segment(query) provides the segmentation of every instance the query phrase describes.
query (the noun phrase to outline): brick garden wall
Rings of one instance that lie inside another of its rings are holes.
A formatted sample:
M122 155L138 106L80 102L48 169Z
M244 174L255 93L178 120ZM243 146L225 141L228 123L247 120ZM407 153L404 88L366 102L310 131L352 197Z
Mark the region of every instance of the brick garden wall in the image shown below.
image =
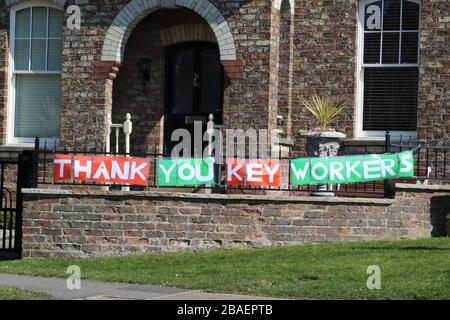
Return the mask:
M85 257L202 250L220 248L241 248L292 245L310 243L384 239L418 238L443 235L445 217L450 211L450 187L424 187L419 189L414 185L399 186L394 200L382 199L356 199L332 198L205 195L158 193L108 193L96 191L25 190L23 237L23 257Z

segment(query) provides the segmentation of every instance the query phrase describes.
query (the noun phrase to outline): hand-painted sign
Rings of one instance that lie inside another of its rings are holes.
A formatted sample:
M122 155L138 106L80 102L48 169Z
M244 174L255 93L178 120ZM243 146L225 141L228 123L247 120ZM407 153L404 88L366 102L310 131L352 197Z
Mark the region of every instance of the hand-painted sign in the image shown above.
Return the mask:
M54 158L54 181L56 182L76 180L77 181L84 181L88 182L112 184L112 183L121 184L140 185L147 186L148 182L149 160L138 158L123 157L101 156L77 156L56 154Z
M231 160L227 160L227 175L226 184L230 186L244 186L242 185L265 187L276 187L280 186L280 160L245 160L233 159Z
M158 160L157 164L158 172L158 186L187 186L211 184L215 184L214 173L214 158L193 158L191 159L166 159Z
M291 161L291 180L293 185L316 184L326 184L331 183L335 184L344 183L350 183L372 181L394 179L401 177L414 177L414 163L413 154L410 150L399 154L372 155L364 156L348 156L332 158L310 158L296 159Z
M358 156L350 156L331 158L303 158L291 160L291 181L292 185L340 183L350 183L392 179L414 176L414 161L412 151L402 152L403 153L393 154ZM150 160L139 158L104 156L79 156L56 154L54 158L54 182L75 181L82 181L106 184L124 184L148 186ZM187 159L162 159L157 161L158 181L158 186L178 186L211 185L215 183L214 164L214 158L191 158ZM240 186L271 187L275 188L280 186L281 165L280 160L248 160L233 159L227 160L226 181L227 186Z

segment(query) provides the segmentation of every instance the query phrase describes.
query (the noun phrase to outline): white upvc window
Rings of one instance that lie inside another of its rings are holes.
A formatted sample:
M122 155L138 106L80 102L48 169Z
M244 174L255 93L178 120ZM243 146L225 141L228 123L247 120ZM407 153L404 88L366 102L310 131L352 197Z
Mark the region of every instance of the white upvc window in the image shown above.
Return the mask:
M32 144L36 136L53 142L59 138L61 99L62 47L63 13L60 9L44 2L28 2L11 9L10 74L10 87L8 117L8 144Z
M367 0L360 2L359 30L358 86L356 133L357 138L368 139L383 139L388 129L393 136L406 135L415 137L417 129L418 84L419 68L419 44L420 0Z

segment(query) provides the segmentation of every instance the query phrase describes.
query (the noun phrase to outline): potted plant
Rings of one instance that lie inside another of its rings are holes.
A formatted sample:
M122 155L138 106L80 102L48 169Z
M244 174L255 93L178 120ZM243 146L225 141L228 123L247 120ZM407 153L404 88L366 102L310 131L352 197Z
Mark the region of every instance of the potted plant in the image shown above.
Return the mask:
M347 136L341 132L337 132L334 128L330 128L330 122L336 118L349 104L349 100L341 98L322 97L314 95L311 100L301 99L302 104L316 119L319 125L319 126L309 131L302 131L302 136L306 137L306 151L309 157L337 157L340 146L340 140L344 139ZM313 195L324 196L334 196L333 192L327 192L327 185L319 185L318 188L319 192L313 193Z

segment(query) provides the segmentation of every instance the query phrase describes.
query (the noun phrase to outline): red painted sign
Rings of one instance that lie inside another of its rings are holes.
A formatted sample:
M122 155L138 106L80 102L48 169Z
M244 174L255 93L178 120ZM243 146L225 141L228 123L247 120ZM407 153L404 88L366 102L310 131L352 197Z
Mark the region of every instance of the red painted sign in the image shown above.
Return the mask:
M280 160L246 160L234 159L232 160L227 160L227 175L226 184L230 186L241 186L245 185L263 187L280 187Z
M57 182L70 180L112 184L110 183L137 185L148 186L149 163L148 159L122 157L104 156L83 156L61 155L56 154L54 160L54 181Z
M67 181L72 179L71 167L72 159L72 155L66 155L56 154L54 157L54 181L56 182Z

